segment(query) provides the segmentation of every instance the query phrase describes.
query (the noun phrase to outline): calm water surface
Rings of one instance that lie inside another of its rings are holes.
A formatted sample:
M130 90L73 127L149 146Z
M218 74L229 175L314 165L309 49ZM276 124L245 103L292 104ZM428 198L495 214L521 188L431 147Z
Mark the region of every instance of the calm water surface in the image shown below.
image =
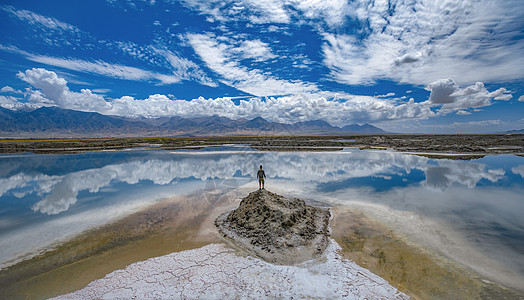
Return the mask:
M415 243L473 269L489 278L516 287L524 285L524 167L524 157L500 155L469 161L434 159L387 151L364 151L353 149L335 152L260 152L241 146L212 147L197 151L169 151L140 149L114 152L97 152L69 155L0 155L0 255L0 267L5 267L91 228L111 222L167 197L197 192L244 187L258 188L254 178L259 165L263 164L268 177L267 188L278 193L345 205L361 210L391 227Z

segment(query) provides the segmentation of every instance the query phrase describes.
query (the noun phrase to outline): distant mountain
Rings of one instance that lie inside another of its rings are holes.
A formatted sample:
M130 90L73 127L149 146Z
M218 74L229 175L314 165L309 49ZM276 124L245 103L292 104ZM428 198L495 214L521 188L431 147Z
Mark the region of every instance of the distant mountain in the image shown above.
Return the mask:
M134 133L146 133L156 128L143 122L127 119L117 118L110 116L106 116L98 113L69 110L56 107L43 107L29 112L11 111L3 109L0 112L0 134L14 136L84 136L102 136L131 135Z
M184 118L176 116L151 119L141 118L135 119L118 116L109 116L91 112L85 112L63 109L56 107L43 107L32 111L13 111L8 109L0 108L0 136L6 136L69 137L100 137L123 136L199 136L222 135L301 135L354 134L366 134L387 133L381 129L368 124L358 125L359 124L348 125L341 128L334 126L323 120L316 120L287 124L276 122L271 122L259 117L249 120L244 118L233 120L226 117L215 116L192 118Z
M521 130L515 130L507 131L504 133L513 134L520 134L524 133L524 129L519 129Z
M377 127L367 124L360 125L356 124L351 124L353 125L347 125L343 127L342 126L342 130L349 132L368 133L380 134L384 134L387 133L387 132Z

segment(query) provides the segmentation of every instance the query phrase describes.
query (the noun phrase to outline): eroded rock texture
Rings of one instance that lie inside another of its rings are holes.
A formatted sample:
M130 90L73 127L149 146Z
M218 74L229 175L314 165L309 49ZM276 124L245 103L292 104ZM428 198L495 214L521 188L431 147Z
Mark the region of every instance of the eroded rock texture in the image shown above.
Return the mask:
M284 264L292 264L304 261L316 257L326 249L329 233L329 223L330 213L328 209L306 205L304 201L296 198L287 198L263 189L251 193L243 199L237 209L217 218L216 224L223 235L245 250L271 263Z

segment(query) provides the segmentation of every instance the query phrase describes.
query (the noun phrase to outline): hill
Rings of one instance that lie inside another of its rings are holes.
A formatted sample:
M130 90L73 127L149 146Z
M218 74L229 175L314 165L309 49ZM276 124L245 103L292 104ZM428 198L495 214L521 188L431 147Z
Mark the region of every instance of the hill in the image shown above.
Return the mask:
M356 124L341 127L334 126L323 120L306 121L289 124L268 121L260 117L249 120L243 118L235 120L226 117L214 116L191 118L185 118L177 116L152 119L141 118L135 119L117 116L110 116L92 112L86 112L64 109L56 107L42 107L32 111L14 111L0 107L0 135L7 137L90 137L139 136L223 136L230 135L234 136L245 135L317 135L360 134L377 134L387 133L380 128L367 124L360 125Z

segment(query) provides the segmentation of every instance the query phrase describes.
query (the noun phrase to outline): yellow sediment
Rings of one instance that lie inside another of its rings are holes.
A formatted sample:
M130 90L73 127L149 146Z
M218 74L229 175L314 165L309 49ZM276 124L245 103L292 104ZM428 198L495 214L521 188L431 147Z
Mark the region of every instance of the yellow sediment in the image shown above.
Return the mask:
M415 299L506 299L522 299L517 292L511 291L497 285L485 282L474 273L448 261L437 257L422 249L409 244L385 226L367 217L360 212L339 206L333 208L332 233L333 237L342 248L342 255L385 279L391 284Z
M43 299L75 291L115 270L124 268L131 263L175 252L202 247L211 243L223 241L214 225L214 218L237 206L239 198L246 195L237 190L227 193L202 193L185 196L177 196L158 203L114 223L92 230L37 257L20 263L0 272L0 299ZM520 295L493 284L486 283L468 271L436 257L421 249L409 244L386 227L368 218L361 213L339 206L333 208L332 236L342 248L342 255L382 277L401 290L416 299L483 299L498 298L523 299Z
M60 246L37 257L20 263L0 272L0 294L7 299L43 299L71 292L82 288L92 281L103 277L114 270L121 269L132 263L175 252L202 247L208 244L222 241L213 223L215 217L237 205L233 194L208 194L173 197L109 225L92 230Z

